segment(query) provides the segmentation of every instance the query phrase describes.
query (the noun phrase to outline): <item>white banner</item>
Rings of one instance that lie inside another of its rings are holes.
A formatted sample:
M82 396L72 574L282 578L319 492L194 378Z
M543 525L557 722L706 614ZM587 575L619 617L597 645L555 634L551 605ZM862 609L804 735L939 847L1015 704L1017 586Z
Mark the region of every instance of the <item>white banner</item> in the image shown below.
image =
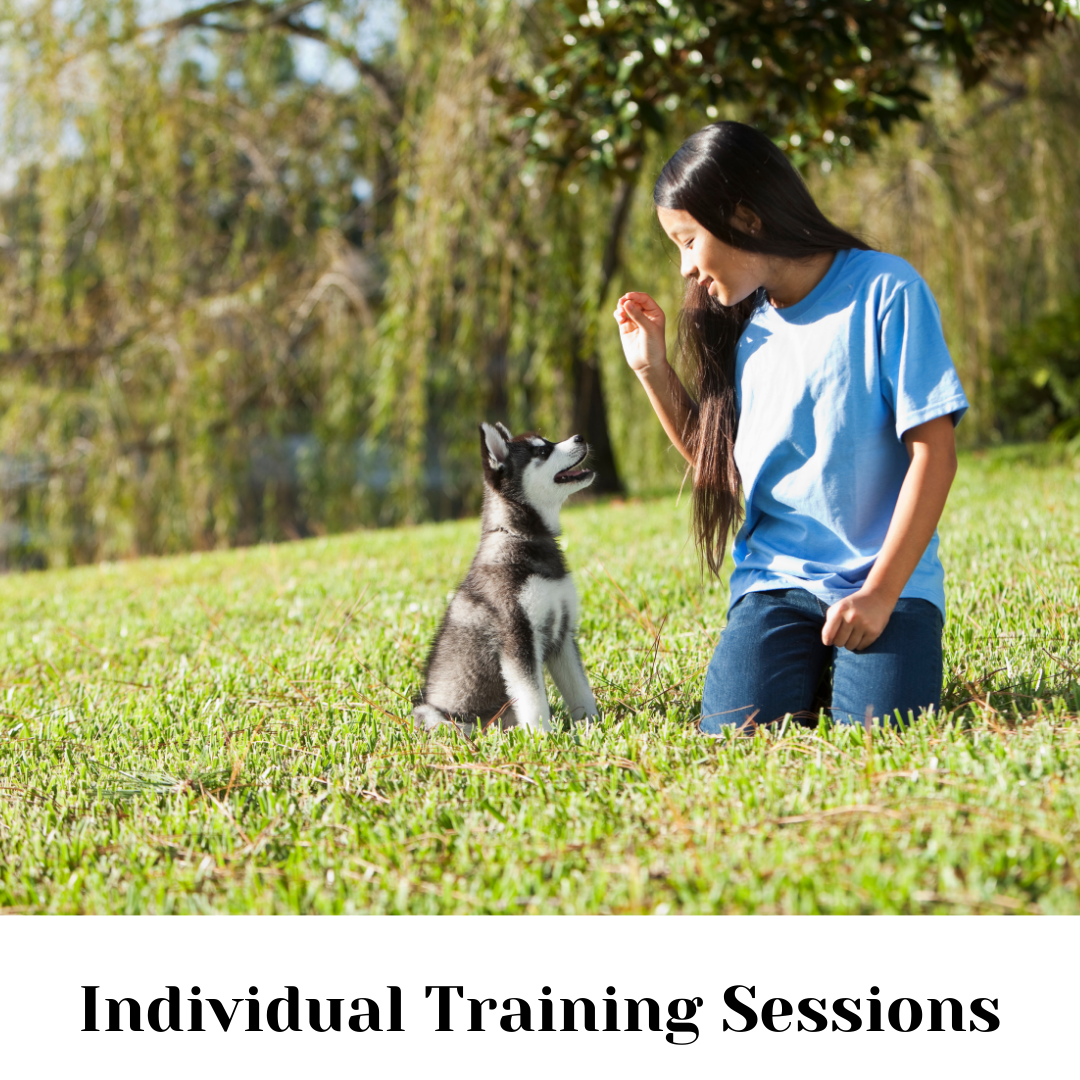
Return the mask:
M789 1068L799 1077L1017 1077L1074 1058L1072 994L1080 922L1070 918L480 918L115 917L1 919L0 1044L5 1073L185 1076L212 1066L216 1075L294 1076L333 1067L346 1076L454 1075L531 1077L620 1075L651 1078L669 1073L772 1077Z

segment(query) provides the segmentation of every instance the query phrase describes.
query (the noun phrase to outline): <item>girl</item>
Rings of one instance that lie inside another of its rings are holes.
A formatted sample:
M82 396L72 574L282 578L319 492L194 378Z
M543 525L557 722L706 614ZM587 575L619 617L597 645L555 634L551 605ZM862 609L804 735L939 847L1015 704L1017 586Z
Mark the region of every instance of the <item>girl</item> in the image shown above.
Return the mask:
M936 530L956 468L953 428L968 406L942 335L938 310L926 284L906 261L874 250L824 218L795 170L770 139L741 123L715 123L692 136L666 164L653 191L660 225L679 249L686 286L677 344L690 365L695 402L667 362L664 311L644 292L622 295L615 311L624 352L670 439L694 470L693 525L700 552L713 573L719 574L729 532L744 517L734 544L728 620L706 674L700 730L716 735L725 724L746 728L810 709L823 673L832 668L831 715L841 722L925 711L940 704L945 597Z

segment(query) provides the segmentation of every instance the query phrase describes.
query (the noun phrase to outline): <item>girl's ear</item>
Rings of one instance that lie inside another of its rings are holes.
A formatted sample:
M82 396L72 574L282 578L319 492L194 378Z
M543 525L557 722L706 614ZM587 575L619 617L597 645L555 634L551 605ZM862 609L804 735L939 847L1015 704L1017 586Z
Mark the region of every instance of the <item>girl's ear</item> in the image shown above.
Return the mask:
M739 203L732 215L730 225L737 230L752 236L758 236L762 230L762 223L760 217L746 205Z
M502 434L497 428L486 423L479 424L481 436L481 454L483 463L496 473L502 469L509 454L507 443Z

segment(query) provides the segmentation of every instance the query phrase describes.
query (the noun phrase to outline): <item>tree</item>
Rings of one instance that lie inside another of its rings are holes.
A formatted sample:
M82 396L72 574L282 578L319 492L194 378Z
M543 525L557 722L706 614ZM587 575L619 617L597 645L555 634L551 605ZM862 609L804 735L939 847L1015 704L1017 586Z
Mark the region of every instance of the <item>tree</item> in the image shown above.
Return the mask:
M484 186L489 178L521 173L529 155L536 159L531 193L556 222L567 220L566 193L577 171L602 185L600 243L577 248L578 256L600 259L593 269L543 263L548 272L581 288L591 279L592 295L578 295L578 328L564 343L573 428L591 440L600 492L621 490L591 315L603 309L620 262L622 237L650 140L696 127L694 117L736 116L767 130L803 168L815 158L842 157L869 148L903 118L917 120L925 95L917 84L927 61L956 68L966 88L978 84L1003 58L1028 51L1069 15L1063 0L1053 9L1025 1L924 3L907 0L736 0L720 5L699 0L593 0L525 5L442 0L408 9L395 76L360 62L348 42L305 23L303 2L279 8L249 0L228 0L174 20L175 25L221 25L222 11L245 10L289 33L318 38L349 58L379 96L389 120L405 127L398 139L400 168L424 159L425 108L438 108L443 62L454 72L451 93L469 98L476 127L503 144L500 166L477 144L472 162L451 156L439 163L470 179L459 187L429 161L421 170L442 194L454 188L466 204L480 190L490 191L492 205L464 217L443 198L442 209L458 225L443 253L458 260L470 246L465 220L481 232L495 207L503 204L510 219L499 218L522 251L537 250L521 231L528 218L514 201L501 201L513 185ZM490 409L505 409L510 368L506 358L511 304L502 299L503 326L477 338L451 331L453 305L434 305L405 287L408 320L392 319L386 327L398 357L382 353L388 370L405 360L414 367L394 386L418 388L415 362L423 337L443 342L443 354L431 362L467 370L446 343L478 350L490 392L480 395ZM436 412L413 392L409 424L398 433L411 450L401 489L405 501L419 506L416 479L430 454L417 444ZM475 83L479 71L509 107L504 116ZM398 231L410 228L410 206L398 204ZM462 305L476 304L468 286L456 293ZM519 292L527 275L519 264L513 273ZM445 126L435 140L454 138Z
M599 285L598 309L603 305L617 267L627 212L652 137L663 137L722 115L751 123L773 136L798 166L871 148L903 118L918 120L926 95L919 85L926 64L955 68L967 90L982 81L1002 59L1027 52L1071 16L1065 0L1056 3L893 0L656 0L571 0L543 9L544 34L534 34L537 57L533 71L495 83L529 137L530 153L555 166L556 183L565 183L568 173L581 172L616 188ZM588 417L587 432L601 431L604 445L609 444L598 361L594 355L579 361L575 388L579 415Z
M0 452L7 482L0 484L4 518L18 529L13 560L64 562L276 538L357 523L366 493L354 491L358 410L349 408L366 397L362 356L374 330L374 268L366 247L377 208L359 202L349 186L384 155L365 116L380 106L374 95L337 93L299 80L288 36L272 26L215 36L212 50L191 40L175 49L168 27L139 30L131 6L103 1L76 8L19 7L3 27L11 94L7 143L22 164L17 184L0 206L6 243L0 253Z
M86 0L77 5L11 4L0 10L0 35L10 86L3 135L19 181L0 201L0 497L6 522L17 522L29 557L57 562L252 541L375 522L456 514L476 504L475 420L498 419L566 435L569 421L594 444L608 491L621 486L613 443L634 439L600 379L605 306L625 258L627 221L645 211L640 178L687 133L715 115L745 118L769 130L800 166L852 154L921 109L920 65L943 63L973 86L1003 58L1028 49L1062 22L1065 11L1001 0L986 4L778 0L759 2L430 0L405 7L394 40L374 51L362 41L367 8L359 1L216 0L157 23L127 0ZM295 61L300 42L317 42L353 70L355 86L301 79Z
M724 4L693 0L572 0L556 9L561 15L543 41L537 74L499 85L531 136L533 152L566 168L580 167L601 175L631 176L637 173L650 132L662 134L689 112L715 117L729 110L781 141L798 165L813 157L870 148L902 118L918 119L926 96L918 84L928 63L957 70L966 90L978 84L1005 58L1026 53L1072 16L1067 2L1038 4L1025 0L924 2L917 0L728 0Z

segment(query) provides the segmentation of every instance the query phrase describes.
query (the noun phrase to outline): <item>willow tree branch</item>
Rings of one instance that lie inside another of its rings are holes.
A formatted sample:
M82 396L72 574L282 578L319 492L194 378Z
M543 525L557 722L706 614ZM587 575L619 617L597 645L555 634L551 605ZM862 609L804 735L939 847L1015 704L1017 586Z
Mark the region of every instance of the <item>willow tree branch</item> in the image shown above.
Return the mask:
M351 64L361 79L368 84L395 125L402 120L402 110L397 98L397 89L391 80L379 68L363 58L357 50L345 46L331 35L319 28L303 23L296 23L287 18L278 23L281 27L298 36L321 42Z
M356 49L347 45L325 30L293 19L317 0L299 0L283 5L274 5L263 0L216 0L211 3L187 12L175 18L144 28L141 33L159 31L174 35L192 27L232 34L250 33L276 26L288 33L320 42L351 65L361 79L372 91L395 125L402 120L402 110L397 97L397 88L381 69L363 58ZM263 14L262 21L249 24L217 21L214 17L253 9Z
M193 26L201 26L214 29L214 24L205 23L206 16L243 10L258 5L257 0L217 0L217 1L192 10L174 18L142 28L139 32L144 33L159 31L174 33Z
M1002 92L1002 96L983 105L978 112L957 129L956 135L962 134L976 127L995 113L1009 107L1026 99L1029 91L1026 83L1022 81L1013 83L1008 82L1003 79L993 79L992 83Z

